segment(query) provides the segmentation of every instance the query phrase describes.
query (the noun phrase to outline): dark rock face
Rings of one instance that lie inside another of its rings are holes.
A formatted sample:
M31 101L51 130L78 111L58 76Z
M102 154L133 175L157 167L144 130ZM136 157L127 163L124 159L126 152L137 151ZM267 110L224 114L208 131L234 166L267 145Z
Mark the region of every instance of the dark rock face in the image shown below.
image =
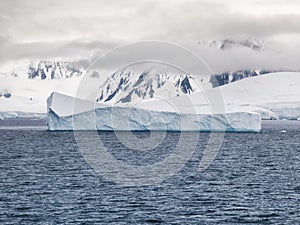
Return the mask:
M220 86L237 81L244 79L244 78L258 76L274 72L276 72L277 71L259 70L239 70L241 71L230 72L226 72L212 75L210 79L210 82L213 86L214 87Z
M183 94L191 94L194 90L190 81L191 77L185 74L169 74L161 73L141 72L121 71L115 73L110 77L107 80L99 89L99 97L96 102L106 102L113 101L117 103L128 103L135 99L142 99L153 98L161 90L168 91L171 98L172 97L179 96Z

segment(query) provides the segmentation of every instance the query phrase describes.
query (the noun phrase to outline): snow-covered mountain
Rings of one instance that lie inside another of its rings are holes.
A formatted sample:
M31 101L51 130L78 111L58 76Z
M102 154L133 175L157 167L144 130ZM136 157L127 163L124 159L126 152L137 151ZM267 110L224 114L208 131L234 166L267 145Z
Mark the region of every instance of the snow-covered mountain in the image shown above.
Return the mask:
M113 94L117 94L123 91L122 86L127 87L126 90L130 87L132 88L129 83L136 82L139 76L144 75L143 85L145 90L142 89L133 91L138 96L143 98L152 97L151 86L156 85L152 82L156 82L157 88L163 87L166 81L180 82L179 83L176 88L176 92L181 95L179 85L181 85L181 81L185 82L191 79L200 81L201 86L206 85L206 87L211 87L207 84L207 80L214 87L226 84L249 77L261 75L274 72L285 72L283 71L266 70L254 69L250 69L246 70L229 71L221 73L212 74L210 79L206 80L207 76L202 75L200 78L194 75L189 75L184 81L185 75L181 74L165 73L157 73L155 74L147 72L141 72L139 73L132 71L113 73L110 78L108 78L102 88L103 94L102 98L98 97L100 102L106 102L108 97ZM0 73L2 76L21 77L30 79L47 80L76 77L84 75L87 71L83 68L76 65L76 63L63 61L34 61L36 62L24 63L19 65L7 71L1 71L0 67ZM89 71L90 76L98 78L100 75L98 71ZM186 92L184 87L181 91L185 94L189 94L192 90L186 90ZM120 87L117 87L120 82L126 82L126 84L122 83ZM170 92L170 96L175 95Z
M220 73L212 75L207 74L199 75L186 74L178 72L163 71L142 68L141 70L133 70L129 69L113 73L104 74L98 71L89 71L91 82L96 82L99 88L95 91L98 97L96 102L108 104L134 104L142 100L147 99L167 98L188 95L200 91L235 82L246 78L268 74L275 71L261 70L257 69L249 70L242 70ZM46 98L54 91L74 96L83 76L87 71L70 62L54 61L40 61L29 63L20 63L15 66L9 66L5 69L0 68L0 75L1 79L0 86L0 111L17 111L41 113L46 113Z
M44 80L64 78L69 78L77 76L81 76L85 71L84 69L77 66L73 63L72 62L60 61L33 61L29 63L25 62L17 65L11 69L5 71L1 71L2 75L8 75L14 77L27 77L30 79L37 79Z
M80 82L82 76L85 72L84 68L80 68L71 62L57 61L34 61L30 62L26 61L18 61L13 64L1 65L0 70L0 111L10 112L24 112L45 113L46 104L45 102L49 94L55 90L68 94L75 94L77 86ZM14 117L15 113L10 114Z
M208 77L206 76L194 76L185 74L175 73L140 72L125 71L121 71L115 73L105 81L103 85L99 89L99 97L96 102L111 103L126 103L126 104L138 101L139 100L148 99L158 97L164 97L164 98L184 95L193 93L194 92L203 89L211 88Z
M9 76L13 77L18 78L18 77L31 79L48 80L64 78L68 78L80 76L85 73L85 69L76 65L75 63L71 62L55 60L53 61L43 61L19 62L14 65L7 65L0 67L0 74L3 78L3 76Z
M220 86L234 82L241 80L245 78L251 77L258 76L274 72L278 72L277 71L261 70L257 69L257 70L252 69L254 70L241 70L230 72L225 72L211 75L210 82L213 86L214 87Z
M265 75L273 73L290 72L300 72L296 70L271 70L251 69L243 69L245 70L240 70L228 72L219 73L211 75L210 77L210 81L209 81L212 85L214 87L222 86L228 84L245 79L246 78L254 77L258 76Z
M130 70L126 71L121 71L111 74L103 74L97 71L89 71L91 82L97 82L100 89L96 90L99 103L112 104L130 104L145 99L166 98L187 95L205 89L209 89L215 86L221 85L233 82L244 78L248 76L248 72L234 72L214 75L214 79L208 75L189 75L181 73L152 71L148 72L140 72ZM60 92L74 96L83 76L85 73L84 69L78 69L71 63L42 61L40 62L25 64L21 64L15 67L11 72L5 71L2 72L0 86L0 111L17 111L41 113L45 113L46 109L46 98L54 91ZM259 74L265 73L260 70ZM251 76L256 74L252 71ZM216 79L218 84L216 85Z
M300 91L299 87L300 81L300 72L278 72L276 73L272 73L261 76L252 77L205 91L203 92L196 92L190 95L189 97L196 111L201 112L210 112L210 107L208 107L211 103L205 96L217 96L218 92L222 94L222 100L224 103L225 111L242 111L259 113L263 119L279 119L300 120ZM171 106L167 102L157 101L151 101L138 104L137 106L147 109L155 108L158 104L160 109L171 110ZM183 97L169 99L170 102L178 102ZM191 103L186 101L187 110ZM184 105L184 100L179 103ZM214 101L218 101L218 99L211 99Z
M98 93L98 103L114 104L116 103L129 104L141 100L159 97L166 98L183 95L213 87L209 82L209 76L194 76L176 72L158 72L151 69L146 72L131 70L105 74L98 71L89 71L85 73L84 69L80 69L72 67L73 63L41 61L41 62L26 64L20 64L12 70L8 70L2 72L0 86L0 111L18 111L37 112L41 113L46 111L46 98L54 91L60 92L71 95L75 95L78 87L84 74L89 74L89 79L94 83L98 84L99 89L94 91ZM94 90L87 90L92 92Z
M250 37L249 38L241 40L231 39L229 38L221 40L207 41L199 41L198 43L202 45L206 45L209 47L213 48L217 48L221 50L225 50L230 49L236 47L240 47L247 48L258 51L264 50L265 46L265 45L264 41L260 41L254 38Z
M27 75L28 73L28 78L39 78L43 80L46 79L69 78L75 76L79 76L83 74L83 70L75 66L68 62L63 62L59 61L55 62L51 61L41 61L36 64L33 64L29 65Z

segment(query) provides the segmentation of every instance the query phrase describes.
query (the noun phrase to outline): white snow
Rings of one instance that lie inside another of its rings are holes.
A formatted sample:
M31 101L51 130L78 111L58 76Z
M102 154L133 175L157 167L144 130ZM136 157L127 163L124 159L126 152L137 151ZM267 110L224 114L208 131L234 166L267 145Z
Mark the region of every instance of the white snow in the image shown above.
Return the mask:
M225 111L241 111L256 112L260 114L263 119L291 119L295 120L300 117L300 73L290 72L283 72L281 73L274 73L257 77L248 78L216 88L201 92L192 93L189 97L190 101L187 100L185 96L170 99L168 100L174 103L175 102L183 108L186 103L187 110L191 104L198 113L211 113L210 104L219 104L222 100L225 107ZM144 101L138 104L139 107L146 109L155 108L156 105L163 110L170 110L170 106L166 100L159 100L155 101ZM219 98L209 97L218 95L218 93L222 93L222 99Z
M288 72L282 72L280 73L274 73L242 80L238 82L220 87L223 94L224 100L227 105L231 104L239 107L247 111L259 112L262 116L263 119L272 119L272 117L279 119L296 119L300 117L300 73Z
M65 78L49 80L29 79L25 77L20 77L2 76L0 84L0 92L3 90L7 90L7 92L11 93L11 98L0 97L0 112L17 112L46 113L46 101L48 96L54 91L58 91L65 94L70 95L75 95L78 86L81 81L82 77Z

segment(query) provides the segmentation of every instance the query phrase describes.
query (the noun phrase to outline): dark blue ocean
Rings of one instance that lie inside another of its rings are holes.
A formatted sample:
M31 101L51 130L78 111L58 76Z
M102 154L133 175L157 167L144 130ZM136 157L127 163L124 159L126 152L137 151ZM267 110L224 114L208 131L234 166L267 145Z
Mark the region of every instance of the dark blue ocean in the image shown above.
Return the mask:
M79 150L73 132L50 132L46 130L45 122L41 120L29 120L14 119L0 121L0 224L300 224L300 121L264 121L262 133L226 133L221 147L215 159L207 169L201 172L197 171L198 166L210 134L200 132L198 143L192 157L179 172L160 183L146 186L123 187L97 173L86 161ZM121 144L114 132L97 132L103 143L115 157L129 164L136 165L150 164L160 160L173 152L181 133L167 133L162 143L154 150L134 152ZM140 139L147 139L149 132L138 132L134 135Z

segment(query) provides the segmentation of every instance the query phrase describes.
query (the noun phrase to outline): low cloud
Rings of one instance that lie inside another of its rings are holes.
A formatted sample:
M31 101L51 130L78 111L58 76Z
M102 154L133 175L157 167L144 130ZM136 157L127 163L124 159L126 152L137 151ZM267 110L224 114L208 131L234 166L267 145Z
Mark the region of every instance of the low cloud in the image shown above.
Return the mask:
M142 40L158 40L174 42L191 48L208 61L212 66L216 70L239 66L276 67L287 67L292 68L297 67L296 59L300 57L296 50L300 47L297 40L300 35L300 2L295 0L288 1L280 0L262 0L258 2L249 0L242 1L238 0L224 1L216 0L208 1L180 0L176 1L170 0L163 1L155 0L147 1L133 0L125 1L93 0L89 1L71 0L54 1L50 0L41 1L35 0L24 1L20 0L0 1L1 14L0 19L0 64L16 60L33 60L59 58L69 60L74 60L87 63L92 60L95 55L102 54L122 44ZM201 49L196 43L201 40L218 40L228 38L238 39L245 38L250 36L263 40L267 43L278 43L269 50L259 53L244 49L233 49L225 52L219 52L212 49ZM108 62L105 66L110 67L115 62Z

